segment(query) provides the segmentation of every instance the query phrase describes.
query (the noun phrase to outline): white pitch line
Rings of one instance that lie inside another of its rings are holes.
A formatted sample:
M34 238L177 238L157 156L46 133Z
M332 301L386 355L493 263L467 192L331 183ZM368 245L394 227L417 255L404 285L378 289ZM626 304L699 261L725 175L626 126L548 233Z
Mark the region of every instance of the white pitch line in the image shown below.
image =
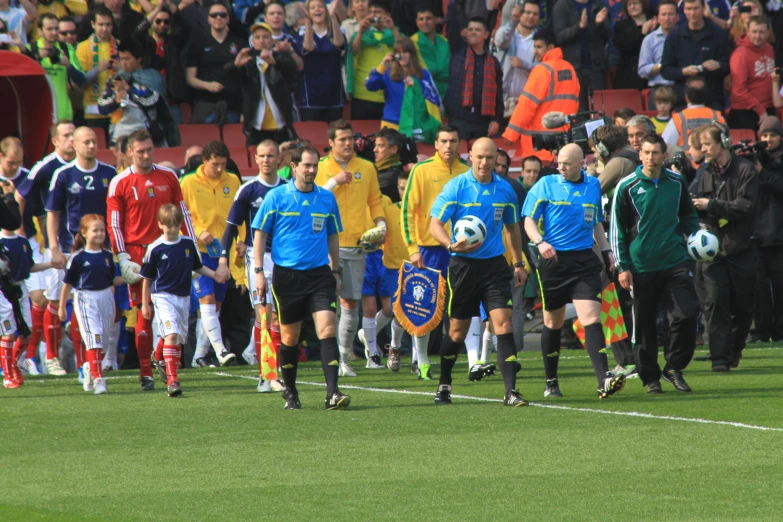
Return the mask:
M583 408L560 405L545 404L530 402L530 406L550 409L631 417L682 422L717 425L762 431L783 432L783 428L778 428L735 422L661 415L630 411L614 411L589 408ZM367 387L341 384L339 389L351 389L363 391L432 397L433 393L407 390ZM503 400L465 395L452 394L452 398L472 400L477 401L502 403ZM215 375L258 381L257 377L230 374L223 372L215 372ZM297 381L297 384L325 387L325 383L301 381Z

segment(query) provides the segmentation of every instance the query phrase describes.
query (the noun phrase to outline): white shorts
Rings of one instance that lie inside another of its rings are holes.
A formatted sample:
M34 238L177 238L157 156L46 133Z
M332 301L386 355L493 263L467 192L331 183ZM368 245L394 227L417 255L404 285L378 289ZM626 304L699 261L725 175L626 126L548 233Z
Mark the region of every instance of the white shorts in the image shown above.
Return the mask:
M25 280L25 285L29 294L36 291L46 290L47 286L46 281L47 273L51 271L51 269L33 273ZM31 247L34 263L44 263L44 257L40 247L35 237L30 237L28 241Z
M74 290L73 295L73 312L77 318L82 339L87 350L95 349L108 350L110 331L114 323L115 313L115 303L112 288L102 290L93 291L87 290Z
M189 322L190 300L190 296L178 296L163 292L151 293L151 298L154 309L155 319L160 337L164 338L170 335L178 335L179 339L178 344L187 344Z
M11 302L7 300L4 294L0 291L0 335L5 336L16 335L17 329L17 324L14 316ZM23 295L20 301L21 309L23 317L28 327L32 328L31 307L29 296L25 285L21 285Z
M250 299L253 307L261 304L261 300L255 287L255 262L252 248L248 248L246 252L246 275L248 283ZM265 251L263 259L263 264L264 274L267 279L268 288L266 296L266 303L274 303L271 288L272 275L274 264L271 257L271 253Z
M65 274L65 270L61 269L51 269L44 271L46 279L46 286L45 297L50 301L59 301L63 286L63 281ZM51 262L51 254L49 249L46 249L44 253L44 262ZM66 260L68 257L66 254Z
M362 296L362 288L364 280L366 256L361 248L350 248L340 247L339 254L340 267L342 271L340 293L340 297L344 299L360 300Z

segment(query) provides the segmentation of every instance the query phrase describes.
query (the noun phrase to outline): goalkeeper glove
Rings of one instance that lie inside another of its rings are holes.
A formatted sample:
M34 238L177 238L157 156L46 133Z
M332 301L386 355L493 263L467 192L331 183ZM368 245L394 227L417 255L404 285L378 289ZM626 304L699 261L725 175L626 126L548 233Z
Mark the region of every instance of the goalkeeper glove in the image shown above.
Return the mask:
M118 262L120 267L121 274L125 283L131 285L136 283L141 280L141 276L139 274L141 269L140 265L132 261L130 255L124 252L117 255Z

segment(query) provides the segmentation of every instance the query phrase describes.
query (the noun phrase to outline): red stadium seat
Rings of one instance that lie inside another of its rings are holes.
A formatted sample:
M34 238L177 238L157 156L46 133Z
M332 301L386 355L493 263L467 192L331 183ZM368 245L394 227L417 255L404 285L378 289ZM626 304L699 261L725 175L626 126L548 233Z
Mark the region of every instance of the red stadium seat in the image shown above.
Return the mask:
M327 138L328 125L323 122L295 122L293 125L295 131L300 139L321 143L327 141L328 137Z
M191 115L192 112L190 104L186 103L181 103L180 106L180 110L182 115L182 119L183 123L190 123Z
M416 143L418 154L427 156L428 158L434 156L436 152L434 145L432 145L421 143Z
M94 129L97 138L96 142L98 150L103 150L108 149L106 138L106 133L101 129Z
M645 109L649 108L650 97L652 90L652 89L647 88L649 89L643 89L641 92L643 107Z
M185 152L188 147L169 148L156 148L154 152L154 163L160 163L167 160L177 166L183 165L184 163Z
M243 146L228 146L231 157L240 169L245 168L251 166L248 160L248 149Z
M240 166L240 174L243 179L243 181L247 181L252 178L256 176L259 172L254 168L241 168Z
M729 131L732 138L732 143L736 144L742 141L746 141L755 142L755 135L754 131L747 129L733 129Z
M654 110L644 110L637 113L638 114L645 115L651 118L656 117L658 113L658 111Z
M225 144L230 147L245 147L246 141L246 137L243 132L243 124L225 124L222 128L222 139Z
M210 141L221 139L220 130L218 126L210 124L184 124L179 126L181 138L181 146L188 147L194 145L204 146Z
M113 151L109 149L98 149L96 158L100 161L113 166L116 165L116 157Z
M643 110L641 92L634 89L623 89L619 90L600 90L594 91L591 103L593 110L602 112L607 118L612 118L615 111L622 108L628 108L634 110L637 114Z
M381 120L351 120L350 123L355 133L359 133L367 135L371 135L376 133L380 130L381 126Z

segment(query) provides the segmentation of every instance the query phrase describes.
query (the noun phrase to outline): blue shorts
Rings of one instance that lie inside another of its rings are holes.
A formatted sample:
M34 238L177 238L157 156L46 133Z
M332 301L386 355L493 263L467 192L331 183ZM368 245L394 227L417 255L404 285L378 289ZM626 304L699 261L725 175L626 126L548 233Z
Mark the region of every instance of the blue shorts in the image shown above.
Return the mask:
M384 282L388 295L392 297L392 304L394 303L395 299L394 295L396 294L398 288L399 278L399 270L391 269L384 267L385 271L384 278Z
M419 249L424 264L429 268L440 271L445 280L448 275L448 271L450 255L447 249L441 246L420 246Z
M382 260L383 256L383 251L379 250L366 255L364 278L362 286L362 295L386 297L393 295L396 285L390 288L387 283L386 270Z
M125 283L114 287L114 294L115 308L123 310L130 310L128 287ZM116 265L116 271L115 276L122 276L118 262Z
M483 303L480 303L480 320L483 322L487 322L489 319L489 315L488 315L484 306Z
M202 298L214 293L216 302L221 302L224 300L227 288L227 283L217 283L211 278L206 276L200 275L197 279L193 280L192 286L197 298ZM202 261L203 265L213 270L217 270L219 260L208 256L202 253Z

